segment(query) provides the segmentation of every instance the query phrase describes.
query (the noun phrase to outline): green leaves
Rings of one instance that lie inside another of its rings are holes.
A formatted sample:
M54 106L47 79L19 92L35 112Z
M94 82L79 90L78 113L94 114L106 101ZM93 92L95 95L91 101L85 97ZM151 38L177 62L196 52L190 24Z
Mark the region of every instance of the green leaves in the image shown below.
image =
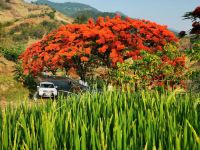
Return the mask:
M84 93L78 96L71 96L66 99L60 97L57 102L50 101L44 104L27 107L25 104L14 109L10 108L6 109L5 112L0 113L0 149L45 149L117 149L198 149L200 145L199 128L200 130L199 118L200 114L196 106L199 101L199 95L183 94L178 94L182 91L167 92L149 91L144 90L133 93L129 91L116 89L111 92L105 90L102 92Z

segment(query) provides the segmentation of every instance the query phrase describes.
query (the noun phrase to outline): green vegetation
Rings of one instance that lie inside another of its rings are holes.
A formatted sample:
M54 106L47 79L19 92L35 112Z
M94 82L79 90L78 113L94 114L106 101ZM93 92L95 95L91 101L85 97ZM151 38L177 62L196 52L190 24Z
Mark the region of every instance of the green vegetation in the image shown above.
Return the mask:
M47 34L54 29L58 28L60 24L55 22L45 21L41 22L41 23L36 25L34 24L27 23L23 23L11 29L9 33L14 42L28 41L26 40L30 38L35 39L40 39L46 34Z
M58 11L63 13L64 14L68 16L74 17L74 13L75 14L80 11L86 10L90 10L94 12L98 12L98 10L88 5L79 3L67 2L63 3L59 3L53 2L46 0L37 0L37 1L33 3L41 5L47 5Z
M200 64L200 38L196 37L191 37L191 41L192 47L191 49L186 50L188 57L189 55L190 60L192 63L190 70L191 74L190 75L190 79L192 80L192 84L191 89L196 91L200 91L200 66L199 68Z
M60 97L58 101L54 102L50 101L45 105L38 105L30 107L24 105L15 109L7 108L4 113L0 113L0 141L1 149L81 149L165 149L200 149L200 117L200 103L199 95L180 93L182 91L166 92L161 93L154 91L145 91L134 92L119 90L115 90L112 92L105 91L101 93L87 93L76 96L71 96L66 99Z
M31 14L26 18L34 18L41 17L48 16L51 18L49 19L54 19L55 17L55 12L57 11L53 10L52 11L48 13L38 14Z
M86 23L89 18L93 18L96 19L100 16L104 17L108 16L112 18L116 16L116 12L102 12L98 10L97 9L85 4L79 3L67 2L63 3L59 3L53 2L46 0L39 0L34 3L36 4L40 4L47 5L58 11L59 11L68 16L75 18L74 24L75 23ZM121 15L125 17L125 15L119 12Z
M48 16L52 19L47 19L37 24L33 23L34 21L27 22L23 22L23 19L18 20L17 18L12 21L7 22L3 23L0 23L0 58L3 58L0 61L0 69L1 73L0 78L0 104L1 100L5 101L16 101L16 99L21 99L28 98L29 93L33 94L36 88L36 84L34 78L30 75L27 76L23 74L23 70L20 68L22 67L20 62L18 62L18 58L21 54L26 48L27 44L29 44L34 41L42 38L46 34L59 27L62 23L59 22L53 19L54 18L55 10L51 13L44 14ZM37 15L32 17L38 17ZM7 60L3 59L6 58Z
M124 64L118 64L117 69L108 70L112 75L111 80L101 76L94 79L90 79L91 84L96 84L98 89L104 87L104 90L100 92L87 92L76 95L74 94L67 97L60 96L57 101L49 101L43 104L35 104L28 101L20 106L12 105L9 107L0 106L0 149L4 150L11 149L88 149L165 149L171 150L192 149L200 149L200 94L195 92L191 93L179 89L172 91L173 87L165 91L163 85L169 80L180 82L185 79L180 72L181 67L172 68L178 66L173 61L169 61L169 58L173 60L179 55L178 62L185 67L185 56L183 57L178 53L178 49L172 45L166 45L163 52L159 52L154 55L141 50L142 58L130 61L127 59ZM18 102L27 99L30 92L32 93L36 88L36 84L32 75L24 75L21 62L18 62L18 57L25 49L25 45L29 39L40 39L54 29L61 25L55 21L44 21L38 24L30 23L22 23L13 27L8 31L7 27L15 24L15 21L0 24L0 54L10 61L0 60L2 74L0 74L0 101ZM90 17L96 18L99 16L109 16L113 17L115 13L108 13L100 12L86 5L75 3L66 3L71 5L67 8L76 12L70 11L76 15L75 23L84 23ZM200 58L200 43L198 38L191 38L192 45L190 50L185 51L189 59L198 65ZM200 74L198 66L194 66L195 70L191 71L190 79L192 80L192 87L197 86L200 90L199 83ZM160 78L166 81L157 83L157 88L147 88L147 85L151 84L151 78L158 74L166 74ZM120 88L109 91L105 88L106 82L115 83ZM55 10L47 15L53 20L55 16ZM30 15L28 18L40 17L44 14L38 15ZM8 9L4 6L2 7L2 0L0 0L0 9ZM165 65L161 66L162 61L166 64L167 61L172 65ZM77 12L77 7L84 10ZM162 55L168 56L162 58L166 61L161 60ZM59 6L63 8L64 4L58 4ZM31 57L27 55L28 59ZM46 2L46 0L40 0Z
M117 15L115 14L118 14L116 11L116 13L110 12L104 12L89 10L82 10L84 11L79 11L72 16L75 18L74 23L82 24L83 23L87 23L88 19L93 18L95 21L99 16L104 17L110 16L108 17L113 18ZM122 14L122 19L124 19L127 17L123 14L119 13L121 16Z
M84 11L80 11L74 14L74 19L75 17L74 23L80 23L78 24L83 23L85 23L89 20L87 19L94 18L95 20L100 16L105 17L110 16L108 17L112 18L116 16L116 13L108 12L103 12L88 10L82 10ZM122 14L122 18L124 19L125 17L126 16Z
M59 27L60 25L61 24L54 21L49 21L45 20L38 24L26 23L22 23L14 27L9 30L6 28L8 27L14 23L14 20L13 22L9 22L2 24L0 24L0 54L4 56L7 59L12 61L17 62L19 56L25 49L26 45L29 41L29 40L33 39L35 40L40 39L46 34Z
M19 45L20 46L12 47L8 47L10 48L0 46L0 53L8 60L12 61L17 62L18 58L22 52L23 52L25 48L23 46Z
M34 94L35 91L37 87L37 84L34 77L33 76L29 74L30 75L25 75L23 70L22 65L20 61L19 60L15 66L14 77L14 79L20 83L23 83L24 87L27 87L25 88L29 89L30 93L33 94Z
M184 87L184 84L182 84L183 80L187 80L188 78L187 73L187 69L185 72L185 58L182 57L183 53L175 46L177 45L170 44L166 44L163 49L163 51L159 51L154 54L146 52L147 51L141 51L141 56L142 58L138 60L133 60L129 59L127 60L122 64L118 63L118 67L115 69L111 70L111 75L112 75L111 79L119 84L122 83L122 84L127 83L137 83L140 88L150 87L153 88L157 86L170 85L172 86L170 87L175 87L179 86ZM178 60L179 58L180 62L184 62L181 65L177 66L176 59ZM167 64L167 62L169 58L174 61L172 61ZM163 60L164 59L164 66L162 60ZM166 57L168 58L166 60L165 57ZM158 77L161 76L161 78ZM180 73L183 72L182 74Z

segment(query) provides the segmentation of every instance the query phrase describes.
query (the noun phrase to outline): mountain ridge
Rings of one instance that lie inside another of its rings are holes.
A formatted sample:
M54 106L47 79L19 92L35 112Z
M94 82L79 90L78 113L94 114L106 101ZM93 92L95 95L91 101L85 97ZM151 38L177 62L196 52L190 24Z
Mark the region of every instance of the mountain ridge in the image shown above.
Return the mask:
M93 18L96 19L100 16L104 17L108 16L112 18L116 16L116 14L119 14L124 18L127 16L123 13L118 11L114 12L104 12L97 9L89 5L77 2L70 2L58 3L47 0L38 0L33 2L34 4L43 5L47 5L60 12L66 15L74 18L74 23L86 23L89 18Z
M81 3L75 2L69 2L59 3L53 2L46 0L38 0L32 3L42 5L47 5L65 14L66 15L73 17L75 17L75 14L80 11L89 11L100 12L99 10L89 5Z

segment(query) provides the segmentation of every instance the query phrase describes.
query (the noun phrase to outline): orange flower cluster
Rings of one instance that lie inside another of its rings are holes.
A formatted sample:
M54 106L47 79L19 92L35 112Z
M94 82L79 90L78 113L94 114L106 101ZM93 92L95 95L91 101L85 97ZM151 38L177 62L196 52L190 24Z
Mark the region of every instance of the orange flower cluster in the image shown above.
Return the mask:
M174 34L168 30L166 26L162 26L150 21L144 20L136 20L129 18L124 20L117 16L115 18L111 18L107 17L106 18L100 17L95 22L92 18L85 24L69 24L61 27L57 30L51 33L45 37L40 41L30 46L21 56L25 73L31 73L35 75L39 73L44 69L55 70L59 68L68 68L72 67L77 68L81 65L83 65L86 63L90 63L94 58L99 59L94 62L98 62L102 61L106 66L115 66L117 62L123 62L126 58L141 59L140 54L140 50L144 50L154 54L158 51L162 51L163 47L166 43L173 43L178 41Z

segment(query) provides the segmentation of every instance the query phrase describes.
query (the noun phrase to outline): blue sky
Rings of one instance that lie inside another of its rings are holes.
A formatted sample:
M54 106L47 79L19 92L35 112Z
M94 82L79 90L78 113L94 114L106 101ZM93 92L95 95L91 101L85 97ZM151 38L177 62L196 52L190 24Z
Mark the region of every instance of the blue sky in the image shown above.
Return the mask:
M183 20L182 16L183 16L185 12L191 11L196 7L200 5L200 0L78 0L74 1L72 0L69 2L78 2L88 4L102 11L110 11L114 12L116 11L120 11L129 16L133 18L140 18L149 20L162 24L166 25L170 28L180 31L181 30L189 30L191 27L191 21L189 20ZM59 2L67 2L67 0L52 0L50 1Z

